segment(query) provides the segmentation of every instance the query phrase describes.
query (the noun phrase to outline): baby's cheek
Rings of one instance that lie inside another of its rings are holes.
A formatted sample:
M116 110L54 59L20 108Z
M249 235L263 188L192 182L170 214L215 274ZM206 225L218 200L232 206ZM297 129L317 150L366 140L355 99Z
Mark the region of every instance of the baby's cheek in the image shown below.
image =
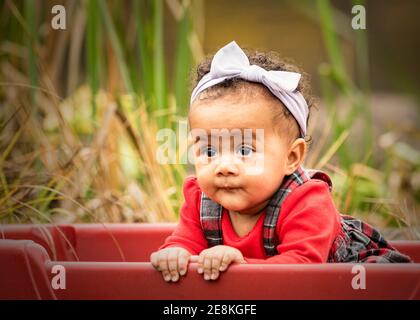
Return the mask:
M250 187L251 190L249 190L255 202L259 202L264 199L265 199L270 196L270 192L271 188L270 189L266 182L259 180L251 184Z
M201 190L205 193L209 195L212 191L212 175L209 169L210 168L202 167L204 166L198 167L196 165L196 174L197 180Z
M279 155L279 156L275 157L271 156L267 156L265 157L264 166L264 170L262 176L263 179L269 178L269 179L273 184L277 184L281 183L284 177L285 171L285 163L286 161L284 157Z
M282 180L282 176L272 172L266 172L262 175L253 177L248 183L250 195L251 193L254 197L254 201L259 202L263 201L272 196L281 184Z

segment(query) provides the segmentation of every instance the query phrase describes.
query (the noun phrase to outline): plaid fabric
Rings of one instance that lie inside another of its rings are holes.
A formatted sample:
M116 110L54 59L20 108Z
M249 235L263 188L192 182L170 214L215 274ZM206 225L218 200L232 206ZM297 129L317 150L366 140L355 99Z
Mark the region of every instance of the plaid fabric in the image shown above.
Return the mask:
M360 220L350 216L345 215L341 215L341 229L339 234L334 241L328 258L328 262L339 263L402 263L413 262L409 257L399 252L388 243L380 233L380 232L368 224Z
M221 205L213 201L207 196L203 192L201 196L200 209L200 220L202 228L209 247L223 244L222 233L222 225L221 227L222 215L223 209Z
M285 177L282 184L271 199L266 208L266 216L264 222L263 239L263 243L265 251L267 256L273 256L278 254L276 247L280 241L279 241L276 231L275 233L278 220L282 205L288 194L290 194L295 188L309 180L310 178L303 169L304 168L299 167L295 172L290 175Z
M353 263L412 262L410 258L402 254L389 245L378 230L356 218L349 216L341 215L341 229L339 234L334 241L329 254L327 262L336 263ZM325 181L329 186L330 192L332 189L332 184L331 180L327 174L320 171L300 167L292 174L285 177L282 184L271 199L266 208L266 216L264 221L263 240L264 248L267 256L273 256L278 254L276 247L280 242L275 231L282 205L288 194L290 194L295 188L312 179L317 179ZM200 207L200 217L201 225L209 246L210 247L223 244L222 226L221 226L223 207L219 204L213 201L202 192Z

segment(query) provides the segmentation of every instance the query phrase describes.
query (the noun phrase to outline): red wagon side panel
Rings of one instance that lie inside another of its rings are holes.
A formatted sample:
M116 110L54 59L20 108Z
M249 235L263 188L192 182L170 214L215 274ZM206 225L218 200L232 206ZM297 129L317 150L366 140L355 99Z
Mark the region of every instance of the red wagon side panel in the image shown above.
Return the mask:
M158 272L154 270L148 261L150 253L160 245L165 237L171 233L174 228L174 224L149 224L127 225L91 225L45 226L51 233L48 237L40 231L38 226L3 226L1 235L14 240L0 240L0 299L176 299L374 299L420 299L420 241L401 241L393 243L398 249L412 257L418 263L410 264L361 264L365 273L366 288L356 289L352 284L358 270L352 269L357 265L351 264L270 265L234 265L216 281L206 281L196 273L196 264L191 264L187 276L177 283L165 283ZM52 282L56 275L51 272L55 265L63 266L65 281L65 289L53 289ZM34 240L15 240L24 237Z
M165 283L162 278L148 263L93 263L68 263L64 265L67 271L67 289L57 292L58 299L176 299L214 299L223 300L236 299L255 300L264 299L268 300L291 299L420 299L419 282L420 266L410 265L391 268L384 265L370 265L366 267L366 289L355 290L352 286L352 280L355 275L351 272L354 265L336 265L327 267L321 264L315 265L248 265L234 266L217 281L206 281L197 274L195 263L189 269L189 275L177 283Z
M160 223L156 224L141 223L137 224L84 224L62 225L55 226L51 225L12 225L0 226L0 239L23 239L32 240L45 248L52 260L61 261L135 261L140 262L149 261L150 254L159 247L167 236L171 234L175 227L174 223ZM403 241L389 241L395 248L408 255L416 262L420 262L420 241L401 240Z
M50 284L50 280L47 273L47 267L46 263L50 261L47 253L43 247L29 240L0 240L0 300L9 299L56 299Z

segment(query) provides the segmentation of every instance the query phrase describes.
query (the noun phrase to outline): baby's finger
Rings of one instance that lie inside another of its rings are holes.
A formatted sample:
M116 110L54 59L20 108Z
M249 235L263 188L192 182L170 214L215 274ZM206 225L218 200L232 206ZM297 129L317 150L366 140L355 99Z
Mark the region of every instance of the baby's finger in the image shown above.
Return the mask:
M221 262L221 257L218 255L214 255L211 261L211 278L212 280L216 280L219 276L219 270Z
M211 277L212 255L208 254L204 256L203 265L204 279L206 280L210 280Z
M197 271L200 275L201 274L204 272L204 265L203 267L204 260L204 256L206 256L202 253L201 253L198 258L197 264L198 263L197 267Z
M158 254L157 252L153 252L150 257L150 260L152 265L155 269L159 270L158 258Z
M220 271L222 272L226 270L231 263L232 261L232 257L230 253L225 253L222 259L222 261L219 270Z
M158 267L159 269L162 273L162 275L165 281L169 281L171 280L171 276L169 272L168 265L168 256L166 252L160 254L158 260Z
M242 254L236 254L232 257L232 261L230 262L241 263L246 263L245 259L243 258Z
M170 282L171 280L171 273L170 275L169 271L165 270L161 272L162 274L163 279L167 282Z
M180 253L176 250L173 250L168 253L168 268L171 275L171 280L174 282L178 281L179 277L178 270L178 253Z
M178 266L179 274L182 276L186 275L188 263L190 258L189 254L185 252L181 252L178 256Z

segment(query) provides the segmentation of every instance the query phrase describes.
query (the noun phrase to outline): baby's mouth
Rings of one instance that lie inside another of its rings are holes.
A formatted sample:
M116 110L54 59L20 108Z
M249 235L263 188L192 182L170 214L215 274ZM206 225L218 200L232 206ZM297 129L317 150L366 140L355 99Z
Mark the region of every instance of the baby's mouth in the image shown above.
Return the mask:
M219 187L219 189L225 191L229 192L233 192L238 190L240 189L239 187L227 186L222 186L224 187Z
M225 181L220 181L215 183L215 187L219 190L227 192L232 192L237 191L242 188L241 187L238 183L236 183Z

